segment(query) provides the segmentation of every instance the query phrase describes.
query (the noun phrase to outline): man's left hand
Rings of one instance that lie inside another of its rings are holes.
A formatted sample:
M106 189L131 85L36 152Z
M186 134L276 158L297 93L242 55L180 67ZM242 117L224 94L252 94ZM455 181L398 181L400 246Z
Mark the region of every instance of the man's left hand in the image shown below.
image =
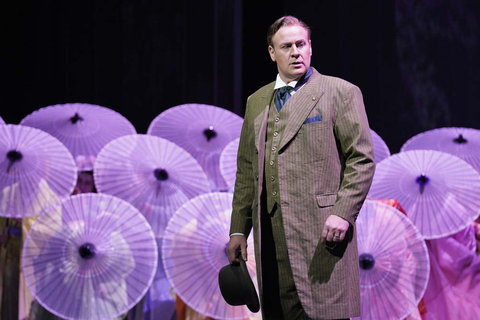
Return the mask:
M321 241L324 246L328 242L339 242L343 241L348 230L349 226L349 222L346 220L336 215L330 215L326 220L322 234Z

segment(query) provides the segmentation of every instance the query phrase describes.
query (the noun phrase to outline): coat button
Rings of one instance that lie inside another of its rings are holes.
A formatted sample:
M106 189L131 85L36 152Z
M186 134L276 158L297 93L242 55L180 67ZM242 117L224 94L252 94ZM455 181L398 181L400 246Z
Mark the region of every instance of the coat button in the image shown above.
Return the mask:
M272 193L273 196L276 196L277 194L276 190L275 192L274 190Z
M255 177L255 180L258 180L259 178L259 176L257 174Z
M278 132L274 132L273 136L276 137L278 136Z
M280 118L279 120L279 117L276 117L275 120L275 122L279 122Z
M273 161L274 160L270 161L270 165L272 166L276 163Z
M274 175L273 177L272 175L270 178L271 181L274 181L275 179Z
M316 99L316 97L312 97L312 100L315 101Z

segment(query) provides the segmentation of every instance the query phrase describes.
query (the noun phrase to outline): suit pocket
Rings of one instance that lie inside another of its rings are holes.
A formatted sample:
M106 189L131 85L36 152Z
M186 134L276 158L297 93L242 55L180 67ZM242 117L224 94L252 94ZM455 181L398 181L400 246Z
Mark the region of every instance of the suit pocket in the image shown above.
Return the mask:
M337 194L322 194L320 195L316 195L316 200L319 207L322 208L332 206L335 204L337 196Z
M315 115L317 116L307 118L304 122L304 124L308 124L316 122L321 122L322 120L322 116L319 114Z

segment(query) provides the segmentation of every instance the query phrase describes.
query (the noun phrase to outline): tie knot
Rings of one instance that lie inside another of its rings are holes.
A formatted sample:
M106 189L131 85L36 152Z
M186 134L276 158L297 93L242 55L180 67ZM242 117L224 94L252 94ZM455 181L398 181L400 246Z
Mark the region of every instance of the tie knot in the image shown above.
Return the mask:
M289 93L295 90L294 89L294 88L290 86L284 86L280 88L279 87L278 91L281 97L283 98L285 94L286 93L288 92Z

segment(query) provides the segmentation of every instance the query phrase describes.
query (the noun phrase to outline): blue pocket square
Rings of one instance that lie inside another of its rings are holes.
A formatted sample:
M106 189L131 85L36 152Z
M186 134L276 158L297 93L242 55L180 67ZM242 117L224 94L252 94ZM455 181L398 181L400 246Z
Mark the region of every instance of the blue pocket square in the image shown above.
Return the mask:
M304 122L304 124L310 124L308 123L318 122L322 121L322 116L319 114L318 113L315 117L311 117L307 118Z

